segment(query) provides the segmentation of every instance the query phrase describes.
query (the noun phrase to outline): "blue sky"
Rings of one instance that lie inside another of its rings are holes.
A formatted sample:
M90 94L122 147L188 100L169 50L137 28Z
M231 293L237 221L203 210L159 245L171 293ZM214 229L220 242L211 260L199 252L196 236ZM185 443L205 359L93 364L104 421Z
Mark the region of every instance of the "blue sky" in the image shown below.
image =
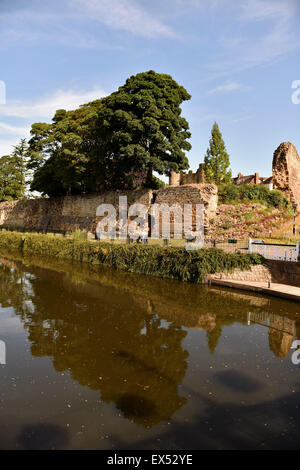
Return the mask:
M49 3L42 0L0 0L0 43L1 65L0 79L6 83L6 104L0 104L0 155L8 154L21 137L28 137L31 123L38 121L50 121L57 108L72 109L88 101L110 93L123 83L128 76L151 69L169 74L189 91L193 99L183 104L183 114L190 123L192 149L188 154L191 168L196 169L204 157L213 123L218 122L230 155L233 173L240 171L247 175L257 170L263 176L270 176L273 152L282 141L292 141L300 152L300 106L292 103L292 82L300 79L300 0L53 0Z

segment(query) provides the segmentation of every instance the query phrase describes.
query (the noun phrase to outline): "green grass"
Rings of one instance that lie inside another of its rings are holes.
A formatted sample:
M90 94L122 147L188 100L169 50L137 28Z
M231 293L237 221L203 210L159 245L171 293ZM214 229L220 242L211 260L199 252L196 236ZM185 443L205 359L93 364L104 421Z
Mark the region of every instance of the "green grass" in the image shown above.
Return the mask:
M175 279L188 282L199 283L203 282L207 274L211 274L219 272L231 272L235 269L247 270L254 264L260 264L264 261L261 256L254 254L227 253L222 250L212 248L188 251L184 248L176 247L165 247L133 244L129 245L116 243L94 242L79 239L59 237L48 235L1 231L0 236L0 248L2 252L20 252L24 255L45 256L61 259L104 265L120 270L135 273L146 274L162 278Z

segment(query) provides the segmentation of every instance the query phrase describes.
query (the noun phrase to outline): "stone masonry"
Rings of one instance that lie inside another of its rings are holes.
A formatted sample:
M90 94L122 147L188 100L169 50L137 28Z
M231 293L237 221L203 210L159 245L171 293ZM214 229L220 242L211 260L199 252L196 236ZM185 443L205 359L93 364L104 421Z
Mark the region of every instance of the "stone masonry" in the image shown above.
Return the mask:
M274 153L273 162L273 180L274 188L282 191L290 202L300 204L300 159L296 147L290 142L284 142L278 147Z
M215 279L226 280L249 281L260 282L267 282L272 281L272 277L270 269L266 266L262 265L253 265L250 270L243 271L239 269L235 269L232 273L217 273L208 276L211 280Z
M204 204L206 221L216 214L217 206L217 190L216 186L207 184L201 185L187 185L173 188L169 187L157 191L145 190L136 190L112 191L96 194L23 200L0 203L0 225L5 225L9 227L18 227L28 229L73 231L77 229L85 230L91 232L95 232L97 223L101 219L96 216L97 207L101 204L113 204L118 217L119 201L119 196L127 196L128 207L134 203L143 204L149 208L154 202L158 204L169 204L170 206L176 203L183 207L186 204Z
M201 184L205 183L205 179L204 164L200 162L198 169L195 173L191 170L187 173L183 172L185 171L181 171L178 173L172 171L170 175L169 182L170 186L175 186L191 184Z

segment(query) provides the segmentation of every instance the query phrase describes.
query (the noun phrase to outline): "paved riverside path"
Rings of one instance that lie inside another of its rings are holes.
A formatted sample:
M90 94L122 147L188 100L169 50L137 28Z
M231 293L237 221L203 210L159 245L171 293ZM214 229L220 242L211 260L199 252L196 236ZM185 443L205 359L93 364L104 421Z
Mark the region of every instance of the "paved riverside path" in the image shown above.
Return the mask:
M275 283L271 283L269 288L267 282L245 281L232 280L220 279L214 279L213 276L210 280L211 284L221 286L229 287L244 290L256 292L268 295L275 296L283 298L300 302L300 287L297 287L289 285Z

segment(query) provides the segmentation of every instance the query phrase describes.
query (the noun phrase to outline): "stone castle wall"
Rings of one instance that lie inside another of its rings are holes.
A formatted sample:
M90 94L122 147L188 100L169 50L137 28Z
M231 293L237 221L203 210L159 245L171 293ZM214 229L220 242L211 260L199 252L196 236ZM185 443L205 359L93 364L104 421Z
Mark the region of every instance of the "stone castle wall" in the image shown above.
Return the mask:
M178 173L172 171L170 176L169 181L170 186L175 186L193 184L205 184L205 180L204 163L200 164L198 169L195 173L191 170L187 173L181 171Z
M28 229L51 230L60 230L73 231L77 229L85 230L91 232L95 232L97 224L101 218L96 216L97 207L101 204L113 204L116 210L118 217L119 201L119 196L127 196L128 206L137 203L145 205L149 208L154 202L158 204L167 204L172 205L176 203L183 207L186 204L204 204L206 217L211 217L211 214L215 214L217 209L217 188L213 185L192 185L173 188L168 187L157 191L148 190L118 191L111 191L98 194L57 197L45 199L23 200L0 203L0 225L5 225L11 227L18 227Z
M184 204L191 204L193 209L193 213L195 213L196 204L203 204L205 209L205 222L207 226L210 219L216 215L218 200L218 194L217 187L213 184L188 184L190 185L174 186L169 186L157 192L155 200L155 203L160 204L167 204L171 205L176 204L180 205L184 209Z

